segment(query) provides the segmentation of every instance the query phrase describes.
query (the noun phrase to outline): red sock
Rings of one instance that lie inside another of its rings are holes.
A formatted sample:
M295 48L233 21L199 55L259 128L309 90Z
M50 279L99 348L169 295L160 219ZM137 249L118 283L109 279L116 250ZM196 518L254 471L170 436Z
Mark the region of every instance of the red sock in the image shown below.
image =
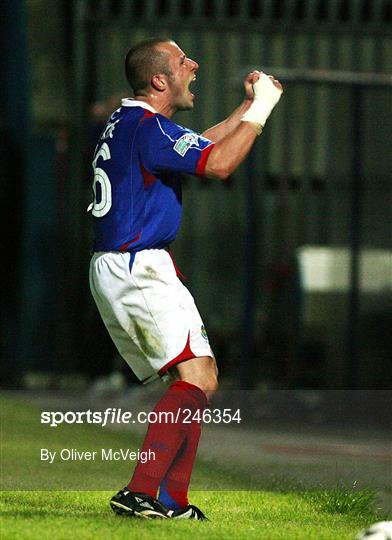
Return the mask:
M195 419L188 426L188 431L186 437L166 474L161 486L159 499L170 507L173 501L178 507L182 508L189 504L188 497L188 490L201 432L201 423ZM197 402L197 409L202 413L208 404L207 398L202 390L194 386L193 394Z
M161 485L159 500L170 507L173 500L180 509L189 504L188 495L188 490L201 432L201 424L194 422L189 427L189 432L166 475Z
M185 439L191 424L167 420L162 422L150 423L141 451L146 452L154 452L156 458L144 463L139 461L136 467L132 478L127 487L132 491L146 493L156 498L158 488ZM190 409L192 416L197 409L201 400L200 394L206 399L204 392L194 385L181 381L175 381L168 389L154 408L154 413L167 412L172 412L175 420L178 409ZM180 414L179 419L183 420L184 415Z

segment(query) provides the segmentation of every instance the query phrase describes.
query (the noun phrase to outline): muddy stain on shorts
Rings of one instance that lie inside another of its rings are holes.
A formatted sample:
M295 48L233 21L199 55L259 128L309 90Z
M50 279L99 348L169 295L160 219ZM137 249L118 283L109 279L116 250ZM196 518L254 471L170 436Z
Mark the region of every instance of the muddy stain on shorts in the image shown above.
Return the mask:
M145 270L146 273L150 278L158 280L160 279L159 273L153 268L149 266L145 266L144 270Z
M147 357L151 357L155 358L157 357L161 357L163 351L161 342L156 335L152 333L146 328L136 322L134 322L135 331L139 346L143 352Z

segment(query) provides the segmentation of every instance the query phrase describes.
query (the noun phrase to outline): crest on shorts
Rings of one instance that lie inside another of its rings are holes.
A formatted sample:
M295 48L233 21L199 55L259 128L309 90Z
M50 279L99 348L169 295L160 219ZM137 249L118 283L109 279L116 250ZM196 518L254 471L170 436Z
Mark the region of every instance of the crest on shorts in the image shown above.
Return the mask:
M207 343L209 343L209 341L206 330L204 325L202 325L201 328L201 334L203 338L204 338Z
M173 148L177 153L183 157L192 145L194 145L199 146L198 141L198 137L196 134L190 133L186 133L177 140Z

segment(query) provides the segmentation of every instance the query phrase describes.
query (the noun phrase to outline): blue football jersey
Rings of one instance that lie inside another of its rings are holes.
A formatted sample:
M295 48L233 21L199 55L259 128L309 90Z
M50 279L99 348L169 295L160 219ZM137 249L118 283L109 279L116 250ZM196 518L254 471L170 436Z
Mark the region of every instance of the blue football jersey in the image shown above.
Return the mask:
M208 156L214 145L211 141L192 131L176 124L156 112L146 103L130 99L123 99L121 107L112 114L105 126L95 151L93 163L94 173L92 213L94 224L94 237L93 251L126 251L135 252L144 249L163 248L175 239L181 222L182 213L181 192L181 173L185 173L203 176Z

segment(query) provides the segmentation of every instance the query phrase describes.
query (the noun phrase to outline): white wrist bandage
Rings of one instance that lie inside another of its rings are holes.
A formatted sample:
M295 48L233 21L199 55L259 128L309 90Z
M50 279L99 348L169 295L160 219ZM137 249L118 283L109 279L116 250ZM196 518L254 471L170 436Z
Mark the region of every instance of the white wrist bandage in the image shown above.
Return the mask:
M253 86L254 94L254 100L246 113L242 116L241 120L249 122L260 126L260 133L273 109L281 97L282 91L275 86L272 81L264 72Z

